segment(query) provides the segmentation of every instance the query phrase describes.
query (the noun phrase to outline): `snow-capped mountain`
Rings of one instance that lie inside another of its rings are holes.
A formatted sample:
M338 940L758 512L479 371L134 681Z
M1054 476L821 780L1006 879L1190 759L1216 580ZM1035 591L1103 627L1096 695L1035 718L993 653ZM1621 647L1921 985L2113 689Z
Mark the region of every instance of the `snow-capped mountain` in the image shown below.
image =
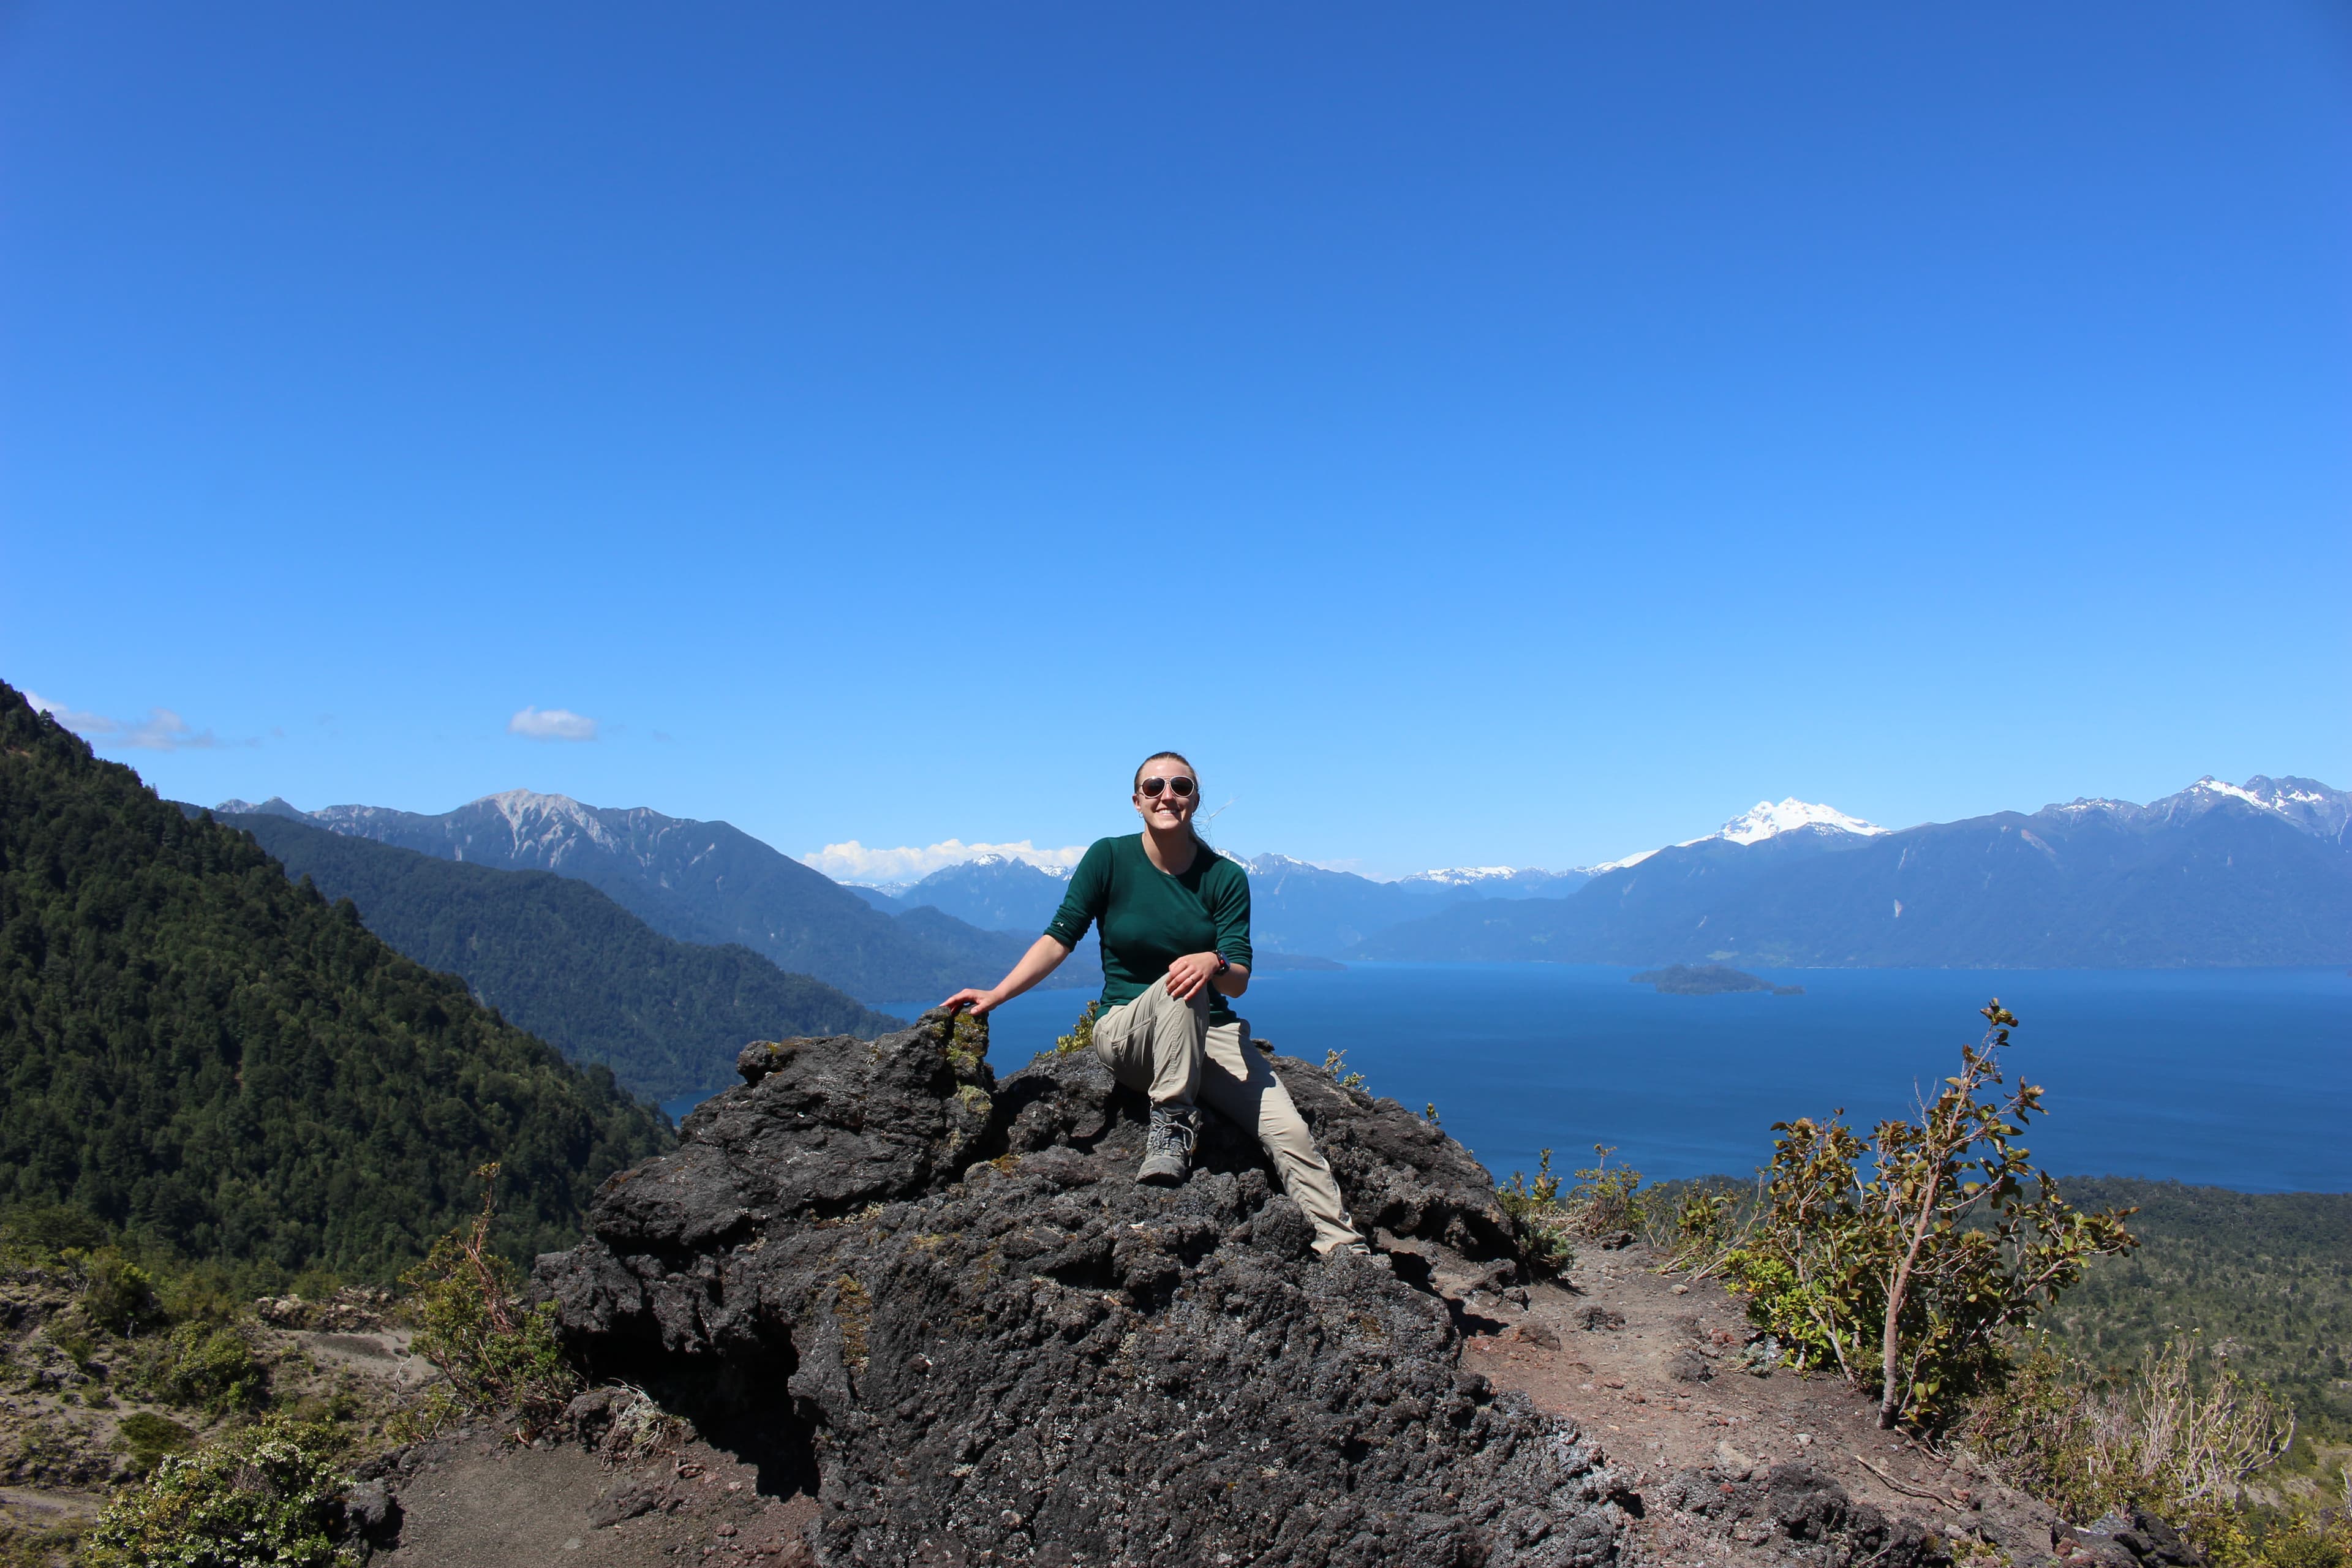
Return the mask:
M1755 844L1790 832L1807 830L1871 837L1892 831L1822 804L1805 802L1790 796L1777 804L1765 800L1726 823L1714 833L1678 842L1674 847L1687 847L1717 839L1743 846ZM1654 848L1585 868L1586 875L1598 876L1636 866L1659 852Z
M1368 938L1341 959L1631 963L1699 962L1778 965L2033 968L2337 965L2352 961L2352 858L2345 827L2352 795L2305 778L2256 778L2238 785L2209 778L2150 805L2093 799L1894 831L1795 801L1759 808L1714 835L1632 858L1571 899L1455 904Z
M1864 836L1878 836L1890 830L1828 806L1789 797L1777 804L1761 801L1710 835L1680 843L1684 847L1714 838L1742 844L1751 844L1801 828L1821 827Z
M2241 786L2208 775L2171 795L2143 805L2106 798L2084 798L2043 807L2036 816L2065 819L2102 817L2120 826L2141 827L2189 821L2231 801L2273 816L2304 832L2324 838L2343 839L2352 811L2352 792L2337 791L2315 780L2289 776L2276 779L2256 774Z

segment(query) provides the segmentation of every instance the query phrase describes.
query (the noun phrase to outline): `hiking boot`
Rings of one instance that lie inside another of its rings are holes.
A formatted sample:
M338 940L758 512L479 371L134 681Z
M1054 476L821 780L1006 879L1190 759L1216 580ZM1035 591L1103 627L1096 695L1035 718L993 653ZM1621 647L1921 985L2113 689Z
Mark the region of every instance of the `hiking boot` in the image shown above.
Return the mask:
M1146 1156L1137 1173L1138 1184L1177 1185L1184 1184L1190 1173L1192 1156L1197 1145L1198 1111L1193 1106L1154 1104L1150 1109Z

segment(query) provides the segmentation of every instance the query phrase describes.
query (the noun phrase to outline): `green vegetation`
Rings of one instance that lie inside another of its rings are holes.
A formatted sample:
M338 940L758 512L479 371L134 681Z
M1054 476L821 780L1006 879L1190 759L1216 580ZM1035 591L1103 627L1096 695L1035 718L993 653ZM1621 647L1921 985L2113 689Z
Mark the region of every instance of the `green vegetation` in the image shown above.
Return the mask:
M582 1385L579 1374L568 1363L554 1334L555 1303L524 1304L516 1270L490 1247L489 1237L496 1215L496 1163L476 1172L484 1185L481 1207L471 1225L440 1238L424 1262L403 1278L411 1293L406 1309L419 1329L414 1346L443 1373L447 1382L403 1422L407 1430L422 1436L458 1415L490 1411L513 1412L526 1430L535 1430L557 1415Z
M1757 1325L1778 1336L1799 1365L1833 1365L1856 1385L1875 1385L1882 1423L1944 1424L1973 1394L2002 1378L2009 1358L2008 1334L2080 1280L2089 1258L2126 1251L2136 1244L2124 1225L2129 1212L2085 1213L2068 1204L2047 1175L2032 1170L2012 1140L2040 1109L2041 1089L2022 1084L1996 1098L1990 1091L2005 1083L1999 1058L2017 1020L1996 1001L1982 1011L1989 1026L1981 1044L1962 1047L1962 1067L1915 1121L1882 1121L1867 1143L1839 1118L1776 1123L1775 1154L1762 1204L1723 1258L1724 1272ZM1712 1234L1713 1205L1691 1211L1694 1237Z
M1651 1237L1673 1270L1723 1277L1746 1300L1766 1355L1835 1369L1876 1392L1902 1420L1962 1447L2078 1522L2137 1507L2168 1520L2222 1568L2347 1568L2352 1552L2352 1453L2347 1447L2347 1348L2352 1348L2352 1195L2242 1194L2116 1178L2067 1182L2072 1204L2009 1142L2041 1105L2038 1089L1978 1098L2002 1081L1997 1056L2015 1022L1996 1002L1985 1010L1990 1030L1916 1122L1883 1122L1868 1144L1833 1117L1778 1124L1775 1162L1754 1186L1716 1177L1653 1189Z
M2244 1562L2263 1555L2253 1549L2263 1523L2241 1505L2243 1484L2284 1454L2292 1426L2292 1418L2262 1385L2243 1379L2195 1346L2180 1343L2147 1352L2136 1366L2103 1375L2047 1351L2029 1355L2000 1385L1978 1396L1952 1435L1991 1461L2012 1483L2049 1500L2070 1519L2089 1520L2137 1507L2155 1511L2226 1562ZM2273 1529L2266 1532L2288 1537L2304 1531Z
M2071 1180L2068 1188L2087 1204L2137 1208L2132 1227L2143 1244L2138 1253L2094 1264L2081 1285L2037 1321L2052 1347L2100 1369L2128 1365L2169 1342L2195 1338L2240 1376L2266 1384L2294 1408L2305 1451L2312 1442L2352 1444L2352 1194L2252 1194L2170 1183L2105 1178Z
M403 959L361 925L355 909L292 884L247 836L182 814L0 684L0 1206L64 1207L157 1257L219 1260L267 1277L320 1268L347 1278L388 1280L471 1206L468 1171L496 1158L517 1182L499 1242L517 1256L569 1244L597 1183L667 1142L658 1116L622 1093L607 1069L582 1069L474 1002L460 982Z
M734 1055L749 1040L845 1034L871 1037L904 1026L815 979L786 972L741 945L702 946L665 937L586 882L544 871L498 868L447 859L270 815L224 816L221 821L250 834L297 879L309 878L328 899L352 899L369 930L425 967L460 975L478 998L578 1061L607 1065L626 1090L658 1101L716 1089L732 1081Z
M93 1568L308 1568L334 1563L341 1515L338 1497L347 1481L337 1436L331 1427L274 1416L188 1455L163 1458L146 1483L110 1506L88 1537L83 1561Z
M1540 1150L1538 1175L1530 1182L1522 1172L1515 1172L1510 1182L1496 1188L1496 1195L1510 1220L1523 1255L1536 1273L1548 1277L1564 1273L1573 1261L1575 1239L1603 1240L1629 1236L1644 1228L1649 1195L1642 1191L1642 1173L1628 1167L1609 1168L1606 1162L1615 1147L1595 1143L1596 1165L1577 1172L1578 1182L1562 1196L1562 1181L1551 1173L1551 1150Z

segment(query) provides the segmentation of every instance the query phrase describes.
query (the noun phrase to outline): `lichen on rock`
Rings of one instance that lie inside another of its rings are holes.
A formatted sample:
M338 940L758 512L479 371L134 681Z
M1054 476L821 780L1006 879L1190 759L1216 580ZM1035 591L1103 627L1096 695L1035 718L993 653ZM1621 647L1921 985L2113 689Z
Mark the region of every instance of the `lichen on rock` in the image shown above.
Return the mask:
M613 1179L595 1202L588 1241L540 1260L538 1277L572 1347L599 1370L646 1377L700 1365L749 1402L786 1396L810 1435L824 1513L811 1542L820 1563L1012 1562L1460 1564L1466 1568L1585 1568L1614 1562L1633 1495L1584 1434L1463 1369L1455 1311L1433 1279L1509 1275L1517 1262L1490 1176L1465 1150L1420 1118L1289 1058L1276 1065L1333 1165L1360 1225L1392 1242L1397 1268L1313 1253L1307 1218L1275 1185L1253 1140L1210 1116L1195 1174L1174 1190L1136 1186L1146 1108L1085 1051L1048 1055L999 1083L987 1066L985 1023L934 1012L898 1035L753 1045L739 1063L747 1080L688 1117L677 1150Z

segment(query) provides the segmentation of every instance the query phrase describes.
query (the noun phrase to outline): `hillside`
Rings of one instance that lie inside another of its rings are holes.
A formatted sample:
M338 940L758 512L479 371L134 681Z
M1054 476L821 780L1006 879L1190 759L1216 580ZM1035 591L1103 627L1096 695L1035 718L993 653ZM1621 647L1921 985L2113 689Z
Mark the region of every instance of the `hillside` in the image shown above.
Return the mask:
M463 977L476 996L576 1061L606 1065L628 1091L656 1102L721 1087L733 1079L734 1056L749 1039L845 1034L871 1037L902 1024L806 975L790 974L741 945L701 946L665 938L587 883L545 872L498 870L336 833L278 815L226 815L219 819L252 836L296 878L309 877L329 900L351 898L368 929L421 964Z
M0 684L0 1205L71 1205L175 1253L296 1271L316 1264L354 1278L387 1279L475 1205L477 1164L503 1163L508 1247L527 1256L570 1240L592 1192L608 1173L669 1144L663 1124L599 1069L583 1070L475 1002L457 980L423 969L363 928L354 908L296 885L244 834L190 818Z
M2352 1194L2254 1194L2123 1178L2077 1179L2063 1184L2069 1200L2083 1208L2137 1205L2131 1227L2144 1246L2127 1257L2099 1260L2042 1326L2062 1345L2097 1366L2126 1365L2143 1352L2193 1331L2242 1373L2269 1384L2294 1405L2305 1434L2340 1443L2352 1438Z
M2148 806L2091 801L1868 836L1807 827L1744 844L1722 837L1664 849L1601 875L1567 900L1492 900L1457 907L1368 937L1349 956L1399 960L1542 960L1637 964L1717 961L1760 966L2128 967L2336 964L2352 962L2352 857L2344 841L2344 795L2304 779L2254 780L2243 787L2201 784Z
M429 816L364 805L341 805L307 815L278 799L255 808L227 801L218 810L290 816L342 834L494 868L543 870L585 881L667 937L702 945L742 944L787 972L808 974L866 1002L900 1002L940 997L963 985L993 982L1027 947L1024 939L935 921L908 925L810 868L725 823L673 818L645 808L599 808L562 796L514 790L477 800L446 814ZM1048 984L1061 985L1100 984L1067 972Z

